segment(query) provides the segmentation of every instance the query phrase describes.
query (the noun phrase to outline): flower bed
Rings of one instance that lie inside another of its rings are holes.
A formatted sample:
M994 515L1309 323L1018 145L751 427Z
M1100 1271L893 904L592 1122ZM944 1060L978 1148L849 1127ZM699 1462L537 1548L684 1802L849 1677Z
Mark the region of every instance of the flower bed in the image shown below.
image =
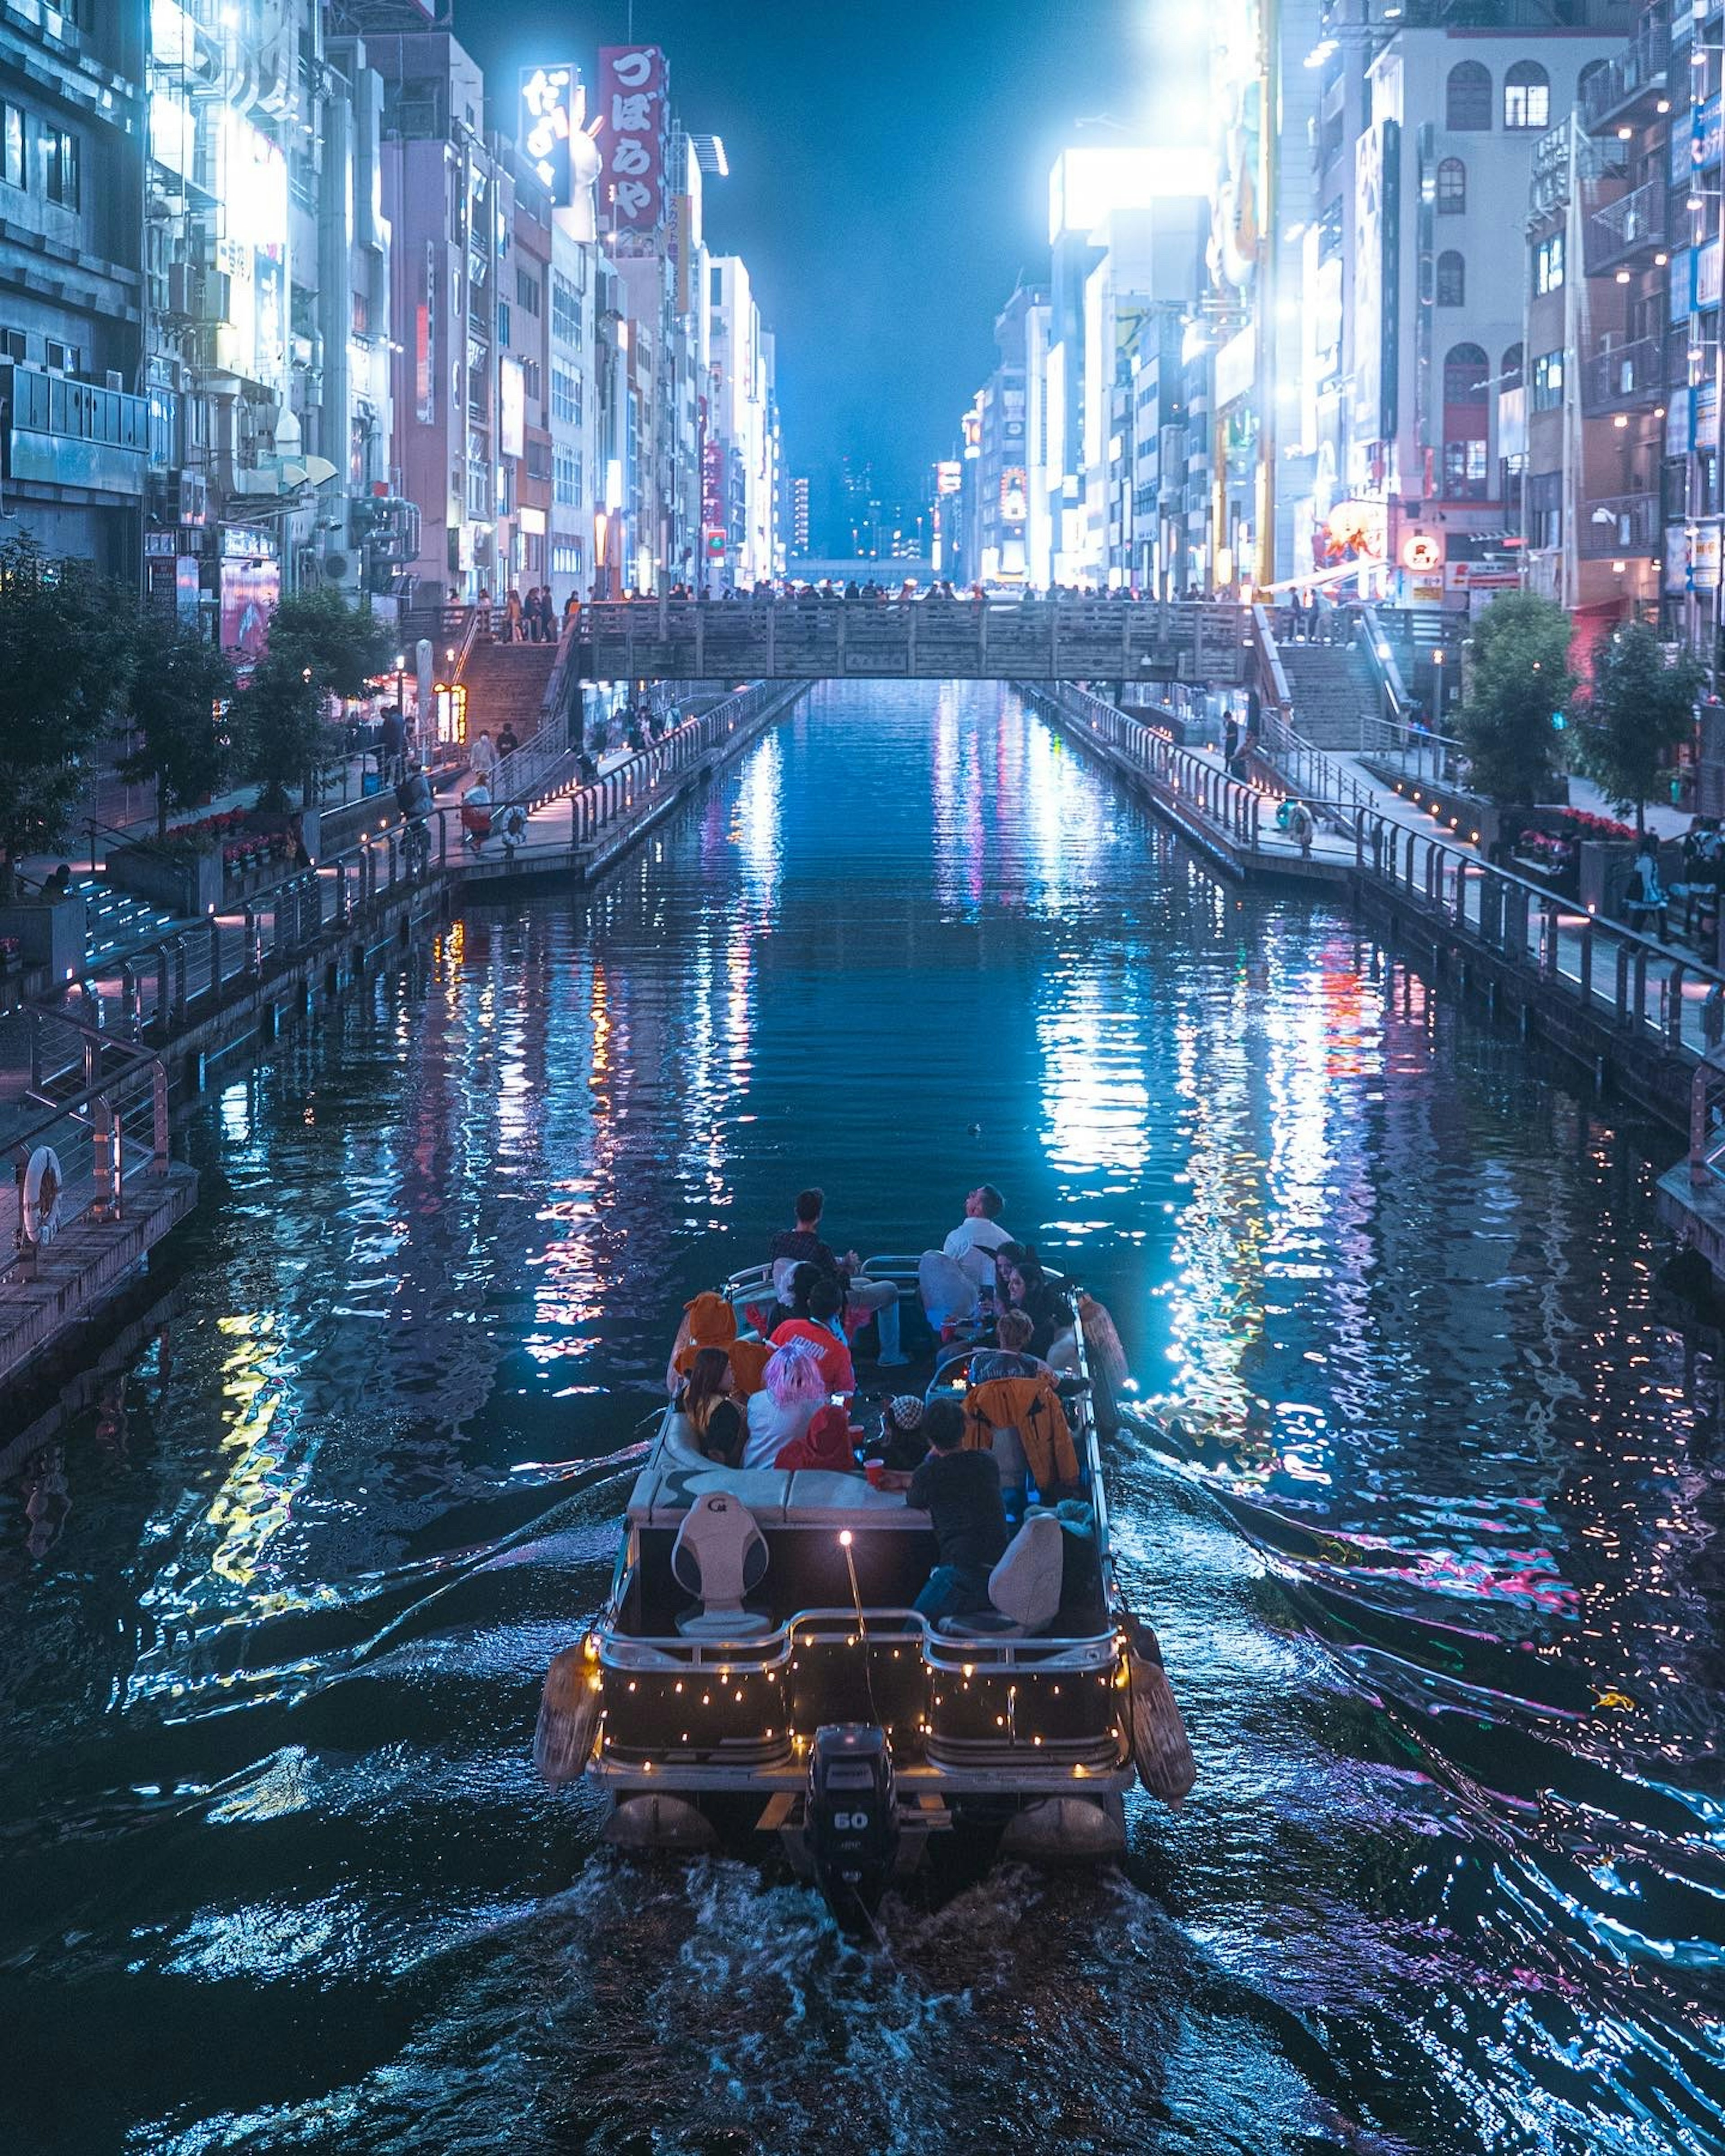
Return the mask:
M286 862L290 857L290 844L285 832L252 832L223 842L222 850L224 877L229 880L246 875L275 863Z
M1631 840L1637 836L1634 828L1610 818L1599 816L1574 808L1565 808L1558 812L1558 820L1565 826L1563 835L1575 839Z

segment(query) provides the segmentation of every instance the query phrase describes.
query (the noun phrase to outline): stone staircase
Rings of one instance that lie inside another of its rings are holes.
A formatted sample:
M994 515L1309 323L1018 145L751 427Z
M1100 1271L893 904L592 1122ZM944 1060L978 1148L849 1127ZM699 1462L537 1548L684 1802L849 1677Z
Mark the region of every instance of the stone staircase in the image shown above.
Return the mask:
M505 724L511 726L520 742L525 743L536 731L558 649L556 644L487 642L476 639L470 649L459 678L467 692L466 720L467 737L470 742L482 730L489 732L495 745Z
M1292 724L1308 742L1322 750L1357 752L1363 746L1363 721L1376 710L1376 690L1366 657L1354 646L1281 643L1278 650L1292 696Z

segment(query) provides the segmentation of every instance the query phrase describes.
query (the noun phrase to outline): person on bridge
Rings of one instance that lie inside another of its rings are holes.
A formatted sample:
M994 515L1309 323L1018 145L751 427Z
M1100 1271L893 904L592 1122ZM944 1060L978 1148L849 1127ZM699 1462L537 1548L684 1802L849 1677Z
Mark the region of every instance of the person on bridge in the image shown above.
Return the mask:
M499 734L496 744L496 751L500 759L514 752L520 747L520 742L509 721L506 719Z
M480 593L477 603L477 634L480 639L488 643L493 639L493 604L489 588L483 588Z
M495 773L498 759L497 751L488 730L482 729L470 747L469 761L475 777L488 785Z

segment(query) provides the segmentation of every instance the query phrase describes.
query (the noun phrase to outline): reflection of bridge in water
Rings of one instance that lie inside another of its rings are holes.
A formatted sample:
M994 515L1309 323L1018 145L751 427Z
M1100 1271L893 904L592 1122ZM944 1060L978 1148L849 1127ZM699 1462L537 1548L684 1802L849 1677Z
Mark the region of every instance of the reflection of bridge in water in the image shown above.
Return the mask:
M1225 685L1242 681L1250 617L1241 606L1199 601L1159 602L1087 597L964 599L930 597L916 599L818 598L706 601L663 598L597 603L582 610L578 632L578 670L585 680L804 680L875 677L938 680L1204 680Z

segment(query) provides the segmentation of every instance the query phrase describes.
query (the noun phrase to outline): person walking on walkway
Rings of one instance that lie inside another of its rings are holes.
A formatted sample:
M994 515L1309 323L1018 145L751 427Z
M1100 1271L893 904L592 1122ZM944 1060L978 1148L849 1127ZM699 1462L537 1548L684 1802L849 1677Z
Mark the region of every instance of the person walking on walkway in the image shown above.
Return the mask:
M470 751L470 764L476 777L489 784L496 770L498 760L497 751L487 730L481 730Z
M477 635L481 641L490 642L493 635L493 610L491 596L488 587L481 588L477 603Z

